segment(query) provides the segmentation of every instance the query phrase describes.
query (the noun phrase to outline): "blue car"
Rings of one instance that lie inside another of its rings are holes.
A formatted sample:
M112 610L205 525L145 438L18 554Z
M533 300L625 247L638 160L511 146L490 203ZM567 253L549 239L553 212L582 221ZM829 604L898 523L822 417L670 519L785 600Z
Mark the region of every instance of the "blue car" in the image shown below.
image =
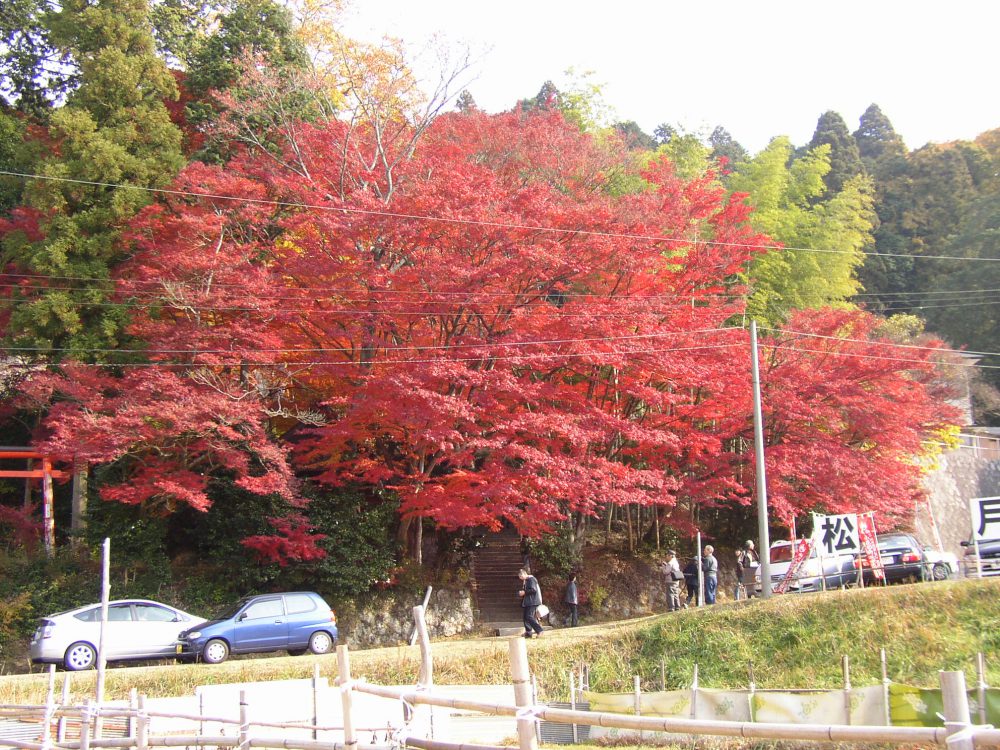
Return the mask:
M330 652L336 644L338 636L335 614L319 594L311 592L289 592L246 597L217 617L179 633L176 651L179 656L202 660L214 664L221 663L231 654L256 653L286 650L292 655L300 655L309 651L316 655Z

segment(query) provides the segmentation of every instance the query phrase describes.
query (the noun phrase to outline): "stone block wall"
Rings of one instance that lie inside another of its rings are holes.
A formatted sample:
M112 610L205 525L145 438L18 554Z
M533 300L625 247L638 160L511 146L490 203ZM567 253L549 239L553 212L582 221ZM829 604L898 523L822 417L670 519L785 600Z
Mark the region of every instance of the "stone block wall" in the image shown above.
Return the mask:
M955 553L961 559L964 551L959 542L971 538L971 521L968 505L970 498L1000 495L1000 460L989 460L978 457L970 450L958 449L940 456L937 468L926 476L924 482L929 494L930 513L926 506L917 508L915 514L915 530L918 537L926 543L934 543L934 536L931 520L932 511L945 550Z

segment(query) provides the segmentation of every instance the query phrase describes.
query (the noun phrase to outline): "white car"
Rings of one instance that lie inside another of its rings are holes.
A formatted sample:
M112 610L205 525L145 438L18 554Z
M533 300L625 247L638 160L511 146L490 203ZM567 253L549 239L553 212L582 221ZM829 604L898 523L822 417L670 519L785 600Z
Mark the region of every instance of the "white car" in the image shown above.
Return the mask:
M110 601L104 642L107 661L154 659L175 656L179 633L205 621L201 618L164 604L149 600L132 599ZM33 663L56 663L72 671L89 669L96 664L101 629L101 604L93 604L42 618L31 640L30 655Z
M961 569L958 558L954 553L941 551L924 546L924 554L928 578L935 580L942 580L957 577Z
M857 578L853 554L838 554L820 557L814 543L809 557L803 562L795 577L788 582L787 591L798 593L820 591L824 589L824 577L826 589L840 588L855 583ZM772 591L778 588L785 578L795 554L795 544L789 541L777 541L771 544L770 555L770 570ZM759 578L761 568L757 568L757 590L761 589Z

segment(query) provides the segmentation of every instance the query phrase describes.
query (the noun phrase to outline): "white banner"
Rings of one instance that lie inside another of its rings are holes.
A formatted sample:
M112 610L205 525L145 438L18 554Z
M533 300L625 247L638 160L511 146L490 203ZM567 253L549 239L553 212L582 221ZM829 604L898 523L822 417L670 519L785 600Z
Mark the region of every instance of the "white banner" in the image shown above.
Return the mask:
M973 498L969 501L970 514L972 522L973 537L976 542L987 540L1000 539L1000 496Z
M858 528L858 519L857 514L843 514L839 515L814 516L814 525L813 538L818 547L819 554L823 556L832 556L840 554L859 553L861 549Z

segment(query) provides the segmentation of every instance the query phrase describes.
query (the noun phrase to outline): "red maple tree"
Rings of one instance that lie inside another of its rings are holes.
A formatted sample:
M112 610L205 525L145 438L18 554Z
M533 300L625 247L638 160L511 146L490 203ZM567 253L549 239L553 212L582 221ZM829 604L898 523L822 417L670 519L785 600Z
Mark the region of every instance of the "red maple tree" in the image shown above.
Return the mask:
M183 502L205 508L204 474L226 471L251 491L296 495L280 436L295 426L294 462L321 482L395 489L405 520L427 518L444 527L511 524L534 535L569 514L586 519L609 506L746 503L751 495L749 346L745 332L731 324L743 310L739 273L766 239L751 232L741 195L727 199L711 175L687 183L662 158L644 169L645 191L621 195L615 178L628 160L619 143L582 134L553 112L442 116L416 140L401 125L390 143L365 126L336 121L305 123L267 143L288 153L241 150L225 168L189 165L174 186L179 192L148 208L132 223L133 258L119 270L120 293L135 309L134 335L148 342L151 367L127 368L123 378L82 369L35 385L35 398L63 393L46 422L51 446L79 442L91 462L121 460L133 467L126 486L105 488L106 497L128 502ZM904 457L919 449L919 436L947 416L929 388L929 358L917 364L885 358L886 344L873 339L873 319L860 314L828 311L794 319L791 328L829 336L807 350L776 343L767 358L768 459L779 517L814 507L901 510L918 471ZM313 537L301 523L278 521L278 536L249 542L272 557L308 558Z

